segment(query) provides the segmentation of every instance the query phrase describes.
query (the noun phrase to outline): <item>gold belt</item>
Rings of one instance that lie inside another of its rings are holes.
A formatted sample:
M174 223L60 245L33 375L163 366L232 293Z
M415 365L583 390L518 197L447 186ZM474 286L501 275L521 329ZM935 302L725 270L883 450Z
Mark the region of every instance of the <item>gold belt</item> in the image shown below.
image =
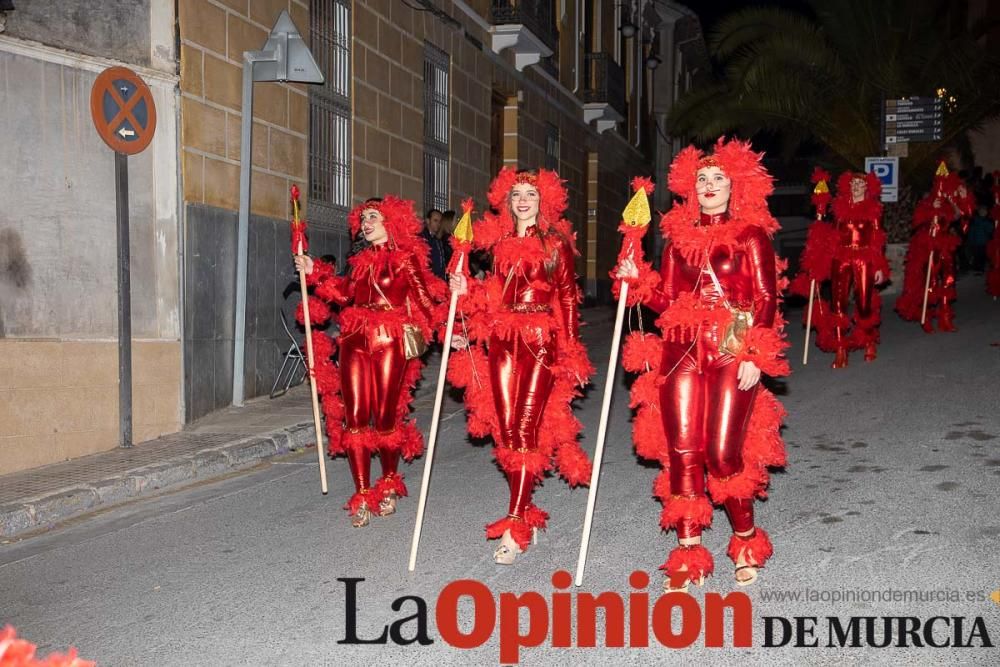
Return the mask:
M551 305L538 303L514 303L512 304L507 304L506 309L511 312L520 313L544 313L551 312Z
M388 311L393 309L393 306L391 304L377 303L370 303L368 304L359 304L357 307L375 311Z

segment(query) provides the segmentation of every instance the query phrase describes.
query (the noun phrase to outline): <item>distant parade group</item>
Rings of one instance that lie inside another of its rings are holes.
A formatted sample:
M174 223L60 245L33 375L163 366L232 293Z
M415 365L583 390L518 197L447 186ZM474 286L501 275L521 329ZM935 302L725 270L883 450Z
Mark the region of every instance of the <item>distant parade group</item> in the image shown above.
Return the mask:
M294 220L292 252L308 298L299 309L299 323L309 324L309 377L325 420L326 454L347 457L355 490L345 506L357 529L395 513L399 500L409 494L398 463L424 454L424 440L411 413L414 389L422 375L424 352L434 338L443 344L443 364L433 416L411 556L412 570L427 493L444 381L463 391L469 437L492 439L494 460L508 481L509 497L485 529L487 538L499 540L492 556L497 564L512 565L546 527L549 514L534 502L533 492L552 471L574 486L596 486L610 400L605 396L594 466L580 444L582 427L572 405L595 373L580 335L580 293L573 226L565 217L569 195L560 177L551 170L521 171L504 167L486 193L490 208L476 222L468 200L446 251L432 246L412 203L389 194L362 202L348 216L351 235L359 240L343 274L331 263L307 255L304 223ZM790 373L780 300L785 291L808 300L802 319L821 351L834 354L833 368L846 368L851 352L861 351L866 363L877 359L882 311L878 287L891 279L878 177L847 171L836 180L818 167L813 174L815 215L795 277L787 281L771 240L780 226L767 207L774 181L748 142L720 139L709 154L690 146L675 157L666 181L676 201L659 222L665 247L657 269L643 256L642 239L649 222L650 179L635 178L632 198L622 215L623 245L611 277L619 308L608 375L615 371L624 310L645 308L655 313L655 331L636 330L625 337L620 367L637 376L631 386L632 438L637 455L662 467L651 491L662 504L660 527L675 530L678 539L662 566L665 592L702 584L715 569L713 556L700 540L721 505L733 530L727 550L735 585L751 585L774 551L769 535L754 519L754 501L767 495L770 469L785 466L786 454L780 430L785 410L759 380ZM916 206L897 311L902 318L920 322L925 331L955 331L955 255L976 203L970 187L941 163L929 193ZM1000 233L988 245L987 291L1000 297ZM1000 178L994 178L993 227L1000 221ZM337 337L318 330L333 318L340 324ZM590 498L584 534L587 544L594 501ZM432 249L436 264L446 257L445 275L432 269ZM372 478L372 455L378 455L381 475Z

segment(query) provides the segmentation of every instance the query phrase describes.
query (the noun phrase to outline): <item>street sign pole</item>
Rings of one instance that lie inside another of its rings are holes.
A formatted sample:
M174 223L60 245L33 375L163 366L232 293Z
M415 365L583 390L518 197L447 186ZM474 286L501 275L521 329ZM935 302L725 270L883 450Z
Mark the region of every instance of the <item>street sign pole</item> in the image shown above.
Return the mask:
M128 155L115 151L116 222L118 305L119 389L119 446L123 448L132 448L132 370L131 337L130 276L129 207L128 202Z
M323 75L287 12L282 10L262 50L243 52L240 180L235 298L232 393L232 406L243 407L245 395L245 344L249 225L251 191L253 82L258 81L286 81L306 83L324 83Z

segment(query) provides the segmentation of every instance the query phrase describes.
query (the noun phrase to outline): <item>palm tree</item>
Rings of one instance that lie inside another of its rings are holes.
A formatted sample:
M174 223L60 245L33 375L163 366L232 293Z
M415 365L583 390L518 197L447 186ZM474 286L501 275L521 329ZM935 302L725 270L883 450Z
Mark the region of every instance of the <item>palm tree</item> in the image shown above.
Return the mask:
M861 170L866 156L881 155L881 100L910 96L931 96L943 89L945 98L955 98L947 104L940 142L910 143L908 157L901 160L902 175L912 183L928 181L935 159L946 146L967 146L966 132L1000 116L1000 60L979 42L993 25L981 20L970 27L962 10L968 4L942 0L809 0L810 14L774 7L751 7L724 17L709 37L709 49L718 68L716 79L684 95L669 115L670 132L704 142L728 132L749 136L762 132L777 135L787 147L816 141L828 151L832 166Z

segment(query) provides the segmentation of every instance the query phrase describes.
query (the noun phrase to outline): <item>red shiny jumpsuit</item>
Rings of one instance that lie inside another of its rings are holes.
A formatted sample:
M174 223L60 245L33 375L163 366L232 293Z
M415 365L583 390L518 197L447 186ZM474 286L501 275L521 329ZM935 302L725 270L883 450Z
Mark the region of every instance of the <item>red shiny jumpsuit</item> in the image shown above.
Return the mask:
M429 319L435 306L422 274L412 254L389 249L386 243L362 251L375 254L366 276L350 279L340 298L334 299L341 305L351 305L343 311L339 361L347 434L356 434L371 426L380 438L391 435L400 424L401 413L399 408L407 362L404 352L401 324L412 309L419 309ZM370 489L371 449L356 446L347 450L351 471L358 493ZM400 452L398 448L380 447L379 453L384 479L396 476Z
M512 335L502 336L494 332L488 343L489 374L501 435L501 445L514 450L533 451L538 448L538 430L554 381L553 366L557 356L557 343L555 335L531 331L530 318L539 314L554 314L561 319L567 338L578 338L577 295L573 252L568 242L551 240L551 235L544 242L554 249L548 260L538 261L517 260L512 266L496 266L496 272L504 281L501 303L506 312L523 315L527 326L514 328ZM536 476L523 468L508 472L510 495L508 515L523 519L525 507L530 503ZM527 235L537 235L537 226L527 229Z
M670 492L676 496L705 497L705 467L716 477L725 478L740 472L742 466L741 451L751 410L759 384L746 391L738 389L737 373L739 364L734 357L719 352L721 330L706 324L694 335L675 334L665 335L660 369L664 375L660 390L661 415L669 449ZM753 313L755 327L770 328L774 322L778 300L774 251L765 232L751 225L737 237L737 244L731 251L725 247L714 248L708 254L713 268L730 305ZM702 267L689 264L671 244L664 251L661 266L661 285L646 305L661 313L683 292L694 293L704 305L718 304L721 298L710 276ZM754 528L753 499L729 498L724 504L734 531L742 533ZM702 527L688 518L677 523L677 532L680 539L700 536ZM702 215L700 225L726 224L728 215Z
M831 310L839 323L847 320L851 293L853 285L857 325L863 328L873 322L873 297L875 287L875 265L870 256L873 252L882 253L875 236L879 230L879 221L877 217L868 219L839 219L834 223L840 241L831 266ZM848 346L847 333L844 326L836 326L835 331L838 350L842 350ZM865 357L874 359L875 337L868 332L860 332L867 342Z

